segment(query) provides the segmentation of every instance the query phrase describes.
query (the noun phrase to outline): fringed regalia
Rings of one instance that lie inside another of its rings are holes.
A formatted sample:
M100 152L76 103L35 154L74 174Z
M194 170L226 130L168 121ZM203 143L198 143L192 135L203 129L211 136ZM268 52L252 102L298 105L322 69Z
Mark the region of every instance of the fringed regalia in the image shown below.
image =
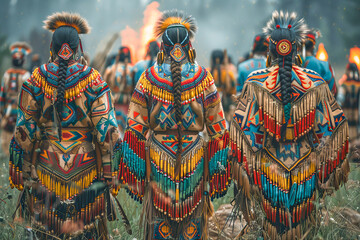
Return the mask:
M2 80L0 94L0 110L2 118L1 122L2 134L1 140L2 142L2 151L7 155L9 155L9 143L12 137L16 122L17 114L17 107L18 95L21 87L24 82L30 77L30 73L26 69L11 68L6 71Z
M10 184L20 190L31 186L31 195L30 199L32 220L37 226L43 226L45 231L58 236L62 233L62 227L65 221L69 220L84 224L86 230L93 231L95 219L104 219L105 207L105 191L109 188L102 183L103 178L110 179L117 174L119 160L116 164L116 159L120 159L121 149L121 144L113 107L111 103L111 96L109 88L96 70L80 64L71 60L67 69L67 80L65 84L65 100L63 109L60 136L57 126L53 103L58 85L58 63L54 62L44 65L34 70L33 74L22 86L19 98L19 107L15 133L10 146L11 155L9 164ZM30 180L30 176L36 182L29 186L25 181Z
M131 76L130 77L131 67L129 63L125 68L125 63L117 62L107 68L104 75L104 78L111 90L113 97L113 102L115 109L117 121L121 132L124 132L126 126L125 126L127 114L128 109L132 93L135 85Z
M350 140L354 140L358 138L360 131L359 113L360 87L360 81L358 72L357 67L354 63L350 63L347 67L347 72L339 81L340 85L338 96L338 101L344 111L344 113L347 118L349 124L350 132ZM351 74L348 71L352 71Z
M0 93L0 108L1 122L0 126L3 131L1 136L2 146L2 150L8 157L9 153L9 143L12 137L15 127L17 115L17 107L18 95L21 87L24 82L30 77L30 73L23 68L24 59L31 51L31 47L27 43L23 42L17 42L10 45L10 50L12 55L13 63L13 67L12 67L6 71L2 79Z
M182 65L181 79L182 93L181 97L182 105L182 153L179 177L175 177L176 152L178 145L177 125L175 120L173 86L169 64L165 63L160 65L156 64L143 73L134 91L130 105L128 117L128 123L123 142L123 158L120 163L119 174L120 182L128 184L127 192L136 200L143 203L146 217L145 229L145 239L196 239L205 238L207 217L211 209L210 197L212 199L222 196L226 193L230 178L230 163L227 159L229 138L220 98L211 75L208 71L199 65L188 62ZM205 141L202 132L205 125L210 139Z
M268 69L256 71L249 76L239 100L230 129L230 138L231 154L233 161L233 178L240 190L241 204L240 208L249 222L253 214L250 203L258 202L265 216L263 227L269 238L274 239L291 239L300 238L312 224L316 216L315 200L327 189L332 188L338 189L341 183L346 182L349 169L349 164L346 157L348 152L348 125L343 112L337 103L324 80L314 71L292 65L292 93L291 109L287 111L281 100L279 76L278 75L279 66L274 66Z

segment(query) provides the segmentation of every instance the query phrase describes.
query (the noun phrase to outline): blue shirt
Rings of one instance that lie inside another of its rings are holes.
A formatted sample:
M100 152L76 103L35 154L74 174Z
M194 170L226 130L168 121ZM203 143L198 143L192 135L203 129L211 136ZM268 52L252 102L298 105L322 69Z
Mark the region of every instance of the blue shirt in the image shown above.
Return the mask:
M318 73L327 83L331 92L334 94L336 93L336 85L334 75L331 67L329 63L325 61L318 60L316 57L312 56L307 56L304 61L302 67L312 70Z
M134 73L135 84L137 83L141 76L143 72L147 69L151 67L155 64L156 61L152 61L154 62L149 66L150 62L150 60L141 60L134 65L132 69Z
M237 89L237 94L241 93L242 89L247 78L250 73L257 70L266 68L266 58L261 56L261 57L252 58L245 61L239 64L238 69Z

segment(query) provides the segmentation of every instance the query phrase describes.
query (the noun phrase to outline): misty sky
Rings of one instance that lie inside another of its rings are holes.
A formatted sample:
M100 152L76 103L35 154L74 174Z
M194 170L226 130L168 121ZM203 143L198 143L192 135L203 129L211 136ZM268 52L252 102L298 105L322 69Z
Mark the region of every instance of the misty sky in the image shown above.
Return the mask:
M115 32L119 32L128 26L138 31L142 25L143 11L150 0L0 0L1 5L0 12L0 21L5 24L0 25L0 34L8 36L8 41L25 40L29 38L30 31L34 29L41 29L43 20L49 15L57 11L68 11L77 12L87 19L92 29L91 34L82 37L85 50L93 57L98 47ZM198 32L193 46L197 49L197 59L200 64L208 66L210 52L215 48L226 49L236 62L238 58L250 50L254 35L260 32L274 9L278 9L278 3L286 0L159 0L160 6L159 11L176 8L180 9L194 16L198 23ZM325 29L325 43L328 32L337 33L341 28L327 30L329 24L322 19L320 11L310 17L317 17L318 28ZM112 51L116 50L121 43L119 39ZM343 57L348 50L342 47ZM40 47L48 48L49 42ZM289 6L296 9L291 0ZM324 11L332 6L324 6ZM331 60L331 50L329 54Z

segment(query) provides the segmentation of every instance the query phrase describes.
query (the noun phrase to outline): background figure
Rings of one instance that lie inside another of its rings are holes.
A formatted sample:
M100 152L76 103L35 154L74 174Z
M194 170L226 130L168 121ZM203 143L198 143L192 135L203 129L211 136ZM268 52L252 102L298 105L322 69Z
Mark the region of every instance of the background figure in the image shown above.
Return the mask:
M107 231L106 220L115 220L110 193L118 167L120 156L121 141L111 101L110 89L96 70L79 63L82 53L79 49L80 41L79 34L87 34L90 29L85 19L76 14L63 12L51 15L46 19L44 27L53 33L50 52L51 56L50 62L35 69L32 75L22 86L19 97L18 116L14 136L10 144L9 178L11 187L15 187L22 192L19 198L18 213L20 218L27 220L39 239L50 239L49 234L65 239L76 237L83 239L103 239L108 235ZM111 193L117 195L116 186Z
M41 66L41 62L40 55L38 54L33 54L31 58L31 61L29 71L32 72L38 67Z
M2 132L1 136L2 146L2 151L7 155L9 155L9 143L13 134L14 129L16 122L17 117L17 113L18 95L22 85L30 76L30 74L24 67L25 58L31 51L31 47L27 43L23 42L16 42L10 46L10 49L12 57L12 67L6 71L4 75L1 83L0 96L0 103L1 125Z
M115 108L116 114L116 118L122 135L125 129L126 118L131 97L131 95L135 87L135 83L133 78L131 77L131 73L132 65L130 48L123 46L119 50L118 54L115 58L113 63L105 70L104 79L108 84L111 90L113 97L113 103Z
M240 94L243 88L245 82L249 74L254 71L257 70L266 68L266 57L268 49L269 43L269 39L263 34L259 34L255 36L252 49L251 51L252 53L252 57L244 61L238 65L238 69L237 88L236 87L237 94Z
M128 192L135 199L143 203L143 212L145 232L145 239L207 239L207 225L209 216L214 212L210 200L223 196L226 192L228 187L230 174L230 166L227 158L228 148L228 133L219 94L210 73L195 62L195 51L192 47L190 40L194 37L196 26L193 18L184 15L180 12L175 10L164 12L157 24L154 33L163 40L156 64L145 71L140 78L133 94L130 105L126 130L123 145L123 158L120 164L120 182L128 185ZM206 128L210 139L206 142L201 133Z
M360 103L359 105L360 97L360 84L359 69L355 63L348 63L346 67L345 73L339 81L340 86L337 98L339 105L343 108L345 116L347 117L349 123L350 133L350 140L356 140L358 137L360 132L359 111Z
M305 68L310 69L316 72L326 81L328 85L330 90L334 95L336 97L337 92L337 88L335 79L334 72L330 64L326 61L322 61L318 59L314 56L315 52L316 38L320 35L319 31L315 31L314 29L307 33L307 34L304 41L305 49L305 56L302 56L302 67Z
M232 115L233 111L235 108L234 106L231 112L231 106L233 102L232 95L236 93L236 69L233 64L229 62L229 58L226 50L222 51L223 50L214 50L211 54L211 61L210 72L214 79L215 84L222 100L222 104L224 109L226 121L230 122Z
M155 41L150 41L147 46L147 52L145 57L144 60L141 60L134 65L132 69L132 76L134 79L134 83L136 84L143 72L147 69L151 67L155 64L157 55L159 51L159 44L154 40Z
M239 192L235 200L235 206L240 209L249 224L254 217L262 224L264 239L300 239L304 237L312 238L313 219L321 218L319 208L315 206L315 202L320 200L325 194L329 194L338 189L341 184L346 182L350 169L347 157L348 149L348 124L344 114L339 106L325 81L314 71L296 66L297 46L301 43L307 32L307 27L302 19L297 18L295 13L284 13L275 11L263 31L269 38L269 67L263 70L255 71L249 75L244 86L230 129L230 137L231 155L233 162L233 179L238 188ZM259 214L261 208L263 215Z

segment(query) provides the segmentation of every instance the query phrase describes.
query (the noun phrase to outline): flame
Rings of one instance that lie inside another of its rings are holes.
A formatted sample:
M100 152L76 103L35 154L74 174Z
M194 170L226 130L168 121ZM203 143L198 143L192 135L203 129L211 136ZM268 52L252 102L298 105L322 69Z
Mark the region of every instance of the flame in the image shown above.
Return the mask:
M328 59L328 55L323 43L320 43L318 47L318 52L317 50L316 58L323 61L327 61Z
M121 42L122 46L126 46L130 48L132 61L133 63L137 61L136 55L135 54L135 50L138 49L138 34L135 30L128 26L126 26L126 28L120 32L121 40L122 40Z
M153 2L147 6L144 12L144 16L143 23L144 24L140 30L140 48L138 53L138 57L140 58L144 58L147 51L147 46L150 41L154 40L154 27L158 19L161 15L161 13L158 9L160 5L157 1Z
M355 63L357 66L359 70L360 68L360 48L358 47L354 47L350 49L350 53L349 60L350 63Z
M147 8L144 11L143 25L140 30L140 35L133 29L128 26L123 30L121 32L122 46L128 46L131 50L132 59L133 63L137 62L139 60L144 58L146 54L147 50L147 46L150 41L154 40L154 27L158 19L161 15L161 13L158 9L160 5L158 2L155 1L145 7Z

